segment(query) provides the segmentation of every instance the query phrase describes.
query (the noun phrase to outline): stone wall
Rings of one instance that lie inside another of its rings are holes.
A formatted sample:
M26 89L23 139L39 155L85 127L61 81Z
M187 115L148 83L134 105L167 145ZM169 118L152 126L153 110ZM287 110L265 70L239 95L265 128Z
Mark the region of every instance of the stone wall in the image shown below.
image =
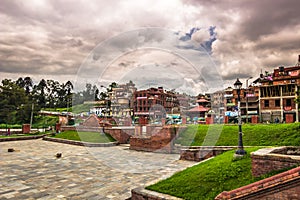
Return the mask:
M130 140L130 149L135 150L141 151L156 152L172 153L174 145L174 140L179 132L179 131L183 131L186 127L182 127L174 126L168 125L170 126L165 126L160 128L154 127L147 127L148 131L151 131L152 134L148 133L145 135L136 135L131 137Z
M267 148L259 150L255 152L251 153L252 165L252 172L253 176L258 177L272 171L279 170L292 167L296 165L300 165L300 156L289 155L281 154L279 153L286 152L288 147L280 147L278 148Z
M208 147L202 146L204 147L194 147L184 148L180 150L180 160L185 160L194 161L198 162L223 153L224 152L234 149L236 147L225 147L219 146L221 147L215 146L206 146Z

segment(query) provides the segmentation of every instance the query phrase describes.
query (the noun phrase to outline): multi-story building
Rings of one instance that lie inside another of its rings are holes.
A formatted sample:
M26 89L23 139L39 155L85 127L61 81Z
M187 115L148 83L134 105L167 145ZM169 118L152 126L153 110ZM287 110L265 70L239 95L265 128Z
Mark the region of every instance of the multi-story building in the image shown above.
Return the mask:
M235 99L233 95L233 88L231 87L229 87L224 90L224 108L225 112L227 112L226 116L230 115L227 113L231 112L235 110L234 108L236 105L235 103Z
M131 117L133 114L133 95L136 90L135 84L134 83L130 81L130 82L125 84L121 84L116 88L112 88L112 90L109 94L110 104L111 113L113 117L121 120L123 118L127 117Z
M211 94L211 108L215 114L218 119L222 119L223 118L225 113L223 112L225 111L224 104L225 106L224 101L225 99L224 95L225 93L222 89L221 91L217 91Z
M246 123L247 122L251 122L251 116L256 115L256 117L259 113L259 87L255 86L251 86L247 88L241 90L243 94L242 96L241 94L241 114L243 118L245 118ZM235 97L237 98L237 94Z
M175 93L169 91L165 91L162 86L157 88L148 88L150 89L136 91L134 94L134 108L133 106L134 114L135 116L149 118L165 118L166 114L170 114L174 113L174 110L179 110L180 105Z
M189 101L190 97L188 95L184 94L176 94L177 100L178 98L180 110L182 113L186 111L190 108Z
M258 81L261 85L259 87L259 102L260 118L262 122L274 122L278 121L285 122L299 122L299 109L298 104L294 101L297 97L297 91L300 85L300 65L297 66L291 67L284 67L282 66L277 69L276 68L272 74L263 75L262 73Z

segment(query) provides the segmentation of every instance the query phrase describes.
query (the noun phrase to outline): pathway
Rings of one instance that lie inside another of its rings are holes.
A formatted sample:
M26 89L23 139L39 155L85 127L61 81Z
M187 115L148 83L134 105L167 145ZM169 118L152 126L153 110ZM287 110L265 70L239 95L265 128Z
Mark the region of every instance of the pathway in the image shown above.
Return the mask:
M127 146L103 147L94 147L90 148L45 141L40 140L34 140L7 142L0 143L0 199L105 199L128 199L131 195L130 190L137 187L145 186L172 175L175 172L196 164L192 162L178 160L179 155L173 154L146 153L129 150ZM57 152L61 152L63 156L58 159L55 156ZM7 152L8 147L20 151L11 152Z

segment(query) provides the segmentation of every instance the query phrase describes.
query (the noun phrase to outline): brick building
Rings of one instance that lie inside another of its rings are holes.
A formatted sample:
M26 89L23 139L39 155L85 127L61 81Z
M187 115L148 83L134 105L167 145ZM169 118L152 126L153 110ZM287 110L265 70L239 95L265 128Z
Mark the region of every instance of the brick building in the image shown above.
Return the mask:
M300 65L292 67L284 67L282 66L274 70L274 72L270 74L265 75L261 74L259 79L255 80L261 84L259 87L259 102L260 118L263 123L267 121L272 122L278 121L290 123L295 121L299 122L299 109L298 104L294 101L297 97L297 91L300 85Z
M144 90L135 91L134 96L134 101L133 99L134 104L133 108L135 117L140 117L156 119L166 118L166 114L172 114L174 111L174 109L179 110L180 105L175 93L169 91L165 91L162 86L157 88L151 88Z

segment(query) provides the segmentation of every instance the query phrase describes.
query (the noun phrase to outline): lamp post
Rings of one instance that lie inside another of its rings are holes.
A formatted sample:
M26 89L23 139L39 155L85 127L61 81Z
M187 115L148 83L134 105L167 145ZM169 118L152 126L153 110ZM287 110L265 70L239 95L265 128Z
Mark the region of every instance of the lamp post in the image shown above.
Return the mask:
M246 92L247 90L246 97L246 121L248 124L248 95L247 97L248 91L248 80L252 79L254 77L248 77L250 78L246 79Z
M244 151L242 136L242 125L241 118L240 101L240 92L242 85L242 84L239 80L238 78L234 84L234 86L237 90L238 98L238 119L239 133L238 144L238 148L236 152L235 153L236 155L241 156L245 155L246 153L245 149Z
M109 101L108 93L107 96L104 98L106 106L105 112L106 116L106 119L109 114L110 110L108 101ZM108 91L109 91L109 88L102 85L99 87L104 88Z

